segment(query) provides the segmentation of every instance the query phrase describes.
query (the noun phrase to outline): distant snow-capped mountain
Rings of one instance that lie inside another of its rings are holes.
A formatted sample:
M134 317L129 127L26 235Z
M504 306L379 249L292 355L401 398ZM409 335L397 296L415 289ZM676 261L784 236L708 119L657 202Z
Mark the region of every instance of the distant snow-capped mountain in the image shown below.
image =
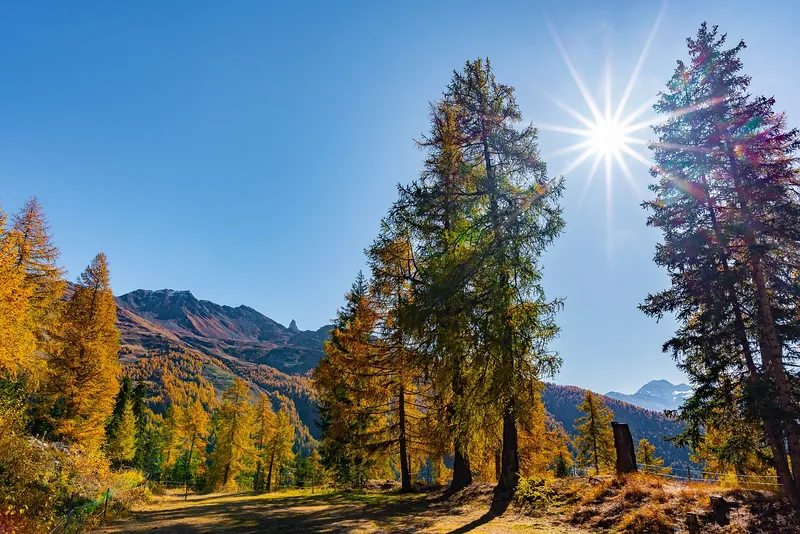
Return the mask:
M677 409L683 402L687 398L692 394L692 387L686 384L673 384L666 380L654 380L644 385L635 394L626 394L613 391L606 393L606 396L633 404L650 410L659 411Z

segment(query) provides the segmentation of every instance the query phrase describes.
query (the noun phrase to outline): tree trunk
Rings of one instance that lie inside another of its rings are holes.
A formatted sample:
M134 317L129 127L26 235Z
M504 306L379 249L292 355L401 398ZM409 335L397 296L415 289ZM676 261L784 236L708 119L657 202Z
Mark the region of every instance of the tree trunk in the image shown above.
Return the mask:
M193 450L196 437L196 433L192 435L190 448L187 465L187 470L185 480L185 492L184 501L188 500L188 482L190 477L192 456L193 456Z
M508 401L503 418L503 444L501 456L501 472L497 487L498 493L507 492L512 492L516 489L519 478L519 470L518 437L517 433L516 420L514 409L514 403L513 398Z
M707 192L706 197L706 203L716 240L720 245L720 265L727 281L728 296L731 301L734 313L734 323L737 340L741 348L748 374L746 380L751 385L759 383L763 378L755 363L748 337L742 309L733 280L729 277L729 259L728 254L724 247L728 246L727 241L720 230L716 214L716 209L710 194L710 187L704 175L702 180ZM796 509L800 509L800 492L794 482L785 451L785 442L779 430L761 405L756 405L755 410L757 416L761 419L767 441L773 454L773 464L776 470L783 492L790 500ZM763 352L762 354L762 368L766 367Z
M262 488L261 480L262 474L261 476L262 464L261 459L257 459L256 472L254 476L254 491L260 492Z
M472 476L471 469L465 446L461 429L455 428L454 433L454 453L453 474L450 489L454 491L462 489L468 486L472 483ZM462 398L464 394L464 387L463 380L460 369L455 369L452 383L454 398ZM449 407L451 421L456 420L456 409L453 401Z
M223 479L223 487L228 485L227 484L229 479L230 467L230 463L226 463L225 465Z
M272 475L274 463L275 452L273 447L273 449L270 456L270 460L268 469L266 486L266 490L268 493L271 492L272 484Z
M455 442L454 454L453 473L450 489L454 491L468 487L472 482L472 475L470 469L469 462L462 450L460 440L456 439Z
M408 493L412 490L408 460L406 434L405 394L405 386L401 384L399 389L398 402L398 414L400 435L399 438L399 446L401 477L401 490Z
M777 388L778 406L784 414L796 414L791 396L788 380L783 361L783 352L781 343L778 337L761 260L760 244L756 242L752 227L752 217L742 187L740 172L728 133L724 136L728 160L730 165L744 230L745 241L748 247L749 266L756 293L759 321L759 329L762 334L759 340L762 350L762 355L766 351L766 359L771 365L765 367ZM796 509L800 511L798 495L800 495L800 434L795 420L781 419L780 424L785 430L792 472L794 500L796 504Z

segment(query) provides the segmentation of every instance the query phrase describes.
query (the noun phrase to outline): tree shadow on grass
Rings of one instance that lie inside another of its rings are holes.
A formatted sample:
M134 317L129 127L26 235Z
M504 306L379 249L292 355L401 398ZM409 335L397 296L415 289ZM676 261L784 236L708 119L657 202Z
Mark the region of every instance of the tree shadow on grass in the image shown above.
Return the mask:
M254 495L250 498L238 499L246 494L232 495L229 499L212 496L190 500L185 507L181 501L173 508L136 513L130 521L107 528L102 532L152 532L182 534L203 534L213 532L236 534L248 532L279 532L283 534L298 532L347 532L365 524L373 523L380 531L401 533L418 531L431 525L435 519L425 514L428 504L422 497L407 498L395 495L363 496L335 493L320 495L308 495L264 498ZM215 497L221 502L212 502Z
M481 517L471 522L449 532L447 534L465 534L479 527L487 524L493 520L503 515L510 505L510 498L503 496L499 496L494 499L489 510Z

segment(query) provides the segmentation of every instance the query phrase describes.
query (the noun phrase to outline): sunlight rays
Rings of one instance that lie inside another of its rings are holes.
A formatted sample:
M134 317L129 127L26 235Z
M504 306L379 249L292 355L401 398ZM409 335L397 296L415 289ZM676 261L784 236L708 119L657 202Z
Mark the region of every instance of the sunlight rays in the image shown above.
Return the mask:
M612 65L610 54L606 56L602 84L603 95L599 98L593 96L569 55L557 31L549 21L547 23L559 53L589 112L589 117L557 98L547 95L555 105L577 121L577 126L545 124L537 124L540 129L572 135L580 138L577 142L554 152L548 156L560 156L577 153L560 174L569 174L586 161L591 160L591 168L582 188L579 203L582 204L601 166L603 165L605 197L606 225L609 237L608 247L610 255L611 217L613 201L613 169L617 167L622 178L641 196L642 191L630 167L628 157L650 168L651 161L631 146L648 146L648 140L633 135L665 120L661 118L641 120L642 115L652 108L655 97L649 98L630 113L626 110L666 10L666 2L663 2L643 46L633 70L616 105L612 101ZM681 114L693 112L696 108L681 110Z

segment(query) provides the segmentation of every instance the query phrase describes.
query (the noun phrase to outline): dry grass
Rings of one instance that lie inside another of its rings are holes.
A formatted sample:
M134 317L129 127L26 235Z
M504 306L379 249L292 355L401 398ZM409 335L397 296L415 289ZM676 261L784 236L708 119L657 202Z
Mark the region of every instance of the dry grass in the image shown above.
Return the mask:
M631 533L651 532L655 533L684 531L687 512L692 512L697 514L704 532L765 532L800 533L800 523L794 518L788 505L770 492L743 489L729 483L721 485L702 482L676 482L653 475L635 474L617 478L610 478L594 483L585 482L578 501L571 514L571 524L587 527L594 531L624 532ZM721 495L734 506L730 514L731 523L723 528L715 524L710 509L710 495Z

